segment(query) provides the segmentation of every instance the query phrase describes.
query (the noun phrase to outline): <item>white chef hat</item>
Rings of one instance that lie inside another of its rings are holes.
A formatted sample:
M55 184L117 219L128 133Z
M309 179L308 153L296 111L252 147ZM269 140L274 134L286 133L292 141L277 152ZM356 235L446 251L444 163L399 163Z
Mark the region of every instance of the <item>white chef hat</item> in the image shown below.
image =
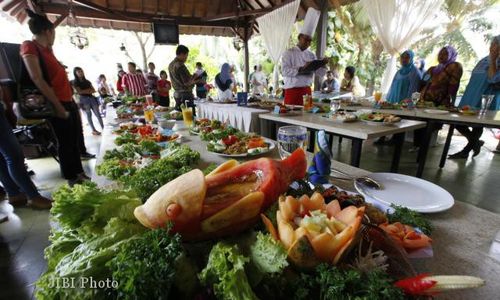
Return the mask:
M319 20L320 15L320 11L315 9L311 7L309 7L307 11L306 15L304 19L303 25L300 31L300 34L308 35L308 36L312 37L313 35Z

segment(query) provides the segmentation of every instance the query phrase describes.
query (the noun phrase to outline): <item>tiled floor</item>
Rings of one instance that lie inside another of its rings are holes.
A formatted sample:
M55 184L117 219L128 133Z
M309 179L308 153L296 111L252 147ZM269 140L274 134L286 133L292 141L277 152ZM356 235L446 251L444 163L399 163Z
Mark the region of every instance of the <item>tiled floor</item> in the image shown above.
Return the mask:
M48 211L35 211L25 208L16 209L14 213L11 206L2 201L0 208L9 211L9 222L0 225L0 300L33 299L33 284L44 270L46 265L43 255L43 250L48 244L48 237L50 224ZM439 169L438 164L442 149L443 135L438 139L439 145L431 149L424 174L424 178L443 187L453 194L456 200L468 202L493 212L500 213L500 185L498 181L500 177L500 155L495 155L487 149L494 149L497 142L487 130L482 136L487 142L480 155L473 159L454 161L448 160L445 168ZM65 182L59 178L59 169L57 163L51 158L28 160L29 166L37 173L33 178L44 195L48 195L55 188ZM361 167L373 171L388 171L392 155L392 146L375 146L369 140L364 146L361 163ZM406 142L400 166L400 173L414 175L416 171L415 153L408 153L409 143ZM350 143L345 140L339 149L338 143L334 143L335 159L345 162L349 162ZM86 139L89 152L97 153L100 143L100 138L89 135ZM465 138L455 135L450 153L454 153L462 148L465 143ZM89 175L94 167L95 160L90 160L84 166Z

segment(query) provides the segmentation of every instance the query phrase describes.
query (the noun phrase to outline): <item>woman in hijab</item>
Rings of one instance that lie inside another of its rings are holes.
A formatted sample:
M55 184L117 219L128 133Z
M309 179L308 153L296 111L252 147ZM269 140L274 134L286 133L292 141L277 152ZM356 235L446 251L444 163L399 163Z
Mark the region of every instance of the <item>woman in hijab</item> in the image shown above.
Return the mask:
M436 107L441 106L449 107L454 105L461 78L463 72L462 65L456 61L458 53L454 47L448 45L442 48L438 54L438 60L439 64L428 69L426 73L423 76L424 87L422 88L419 102L420 101L427 102L432 102ZM414 131L414 146L409 150L412 152L416 152L420 147L424 139L425 129L419 129ZM439 130L443 127L437 124L434 130Z
M407 50L400 55L401 66L400 70L396 73L394 77L390 88L387 97L387 101L391 103L398 103L402 100L410 98L413 93L418 91L421 75L417 68L416 68L413 63L414 54L412 50Z
M218 96L218 101L220 102L225 101L228 99L232 100L233 96L232 93L232 89L233 81L231 78L231 67L228 63L224 63L221 67L220 73L218 73L215 77L215 84L217 88Z
M425 71L425 60L422 58L418 58L420 59L417 59L414 63L415 66L422 75Z
M470 79L459 105L461 107L468 106L477 109L481 107L481 99L483 94L494 94L495 96L490 107L491 111L500 109L500 61L499 57L500 49L500 35L497 35L490 44L489 55L480 60L472 71ZM483 131L483 127L474 127L470 128L466 126L456 126L456 128L461 134L467 138L468 142L466 146L460 151L449 156L450 159L464 159L468 158L470 151L473 150L473 158L479 154L484 141L480 140Z
M455 48L448 45L441 49L438 55L438 60L439 64L430 68L423 76L423 81L426 83L421 92L421 96L420 101L433 102L435 106L453 106L459 86L461 77L463 73L462 65L456 61L457 55L458 54Z

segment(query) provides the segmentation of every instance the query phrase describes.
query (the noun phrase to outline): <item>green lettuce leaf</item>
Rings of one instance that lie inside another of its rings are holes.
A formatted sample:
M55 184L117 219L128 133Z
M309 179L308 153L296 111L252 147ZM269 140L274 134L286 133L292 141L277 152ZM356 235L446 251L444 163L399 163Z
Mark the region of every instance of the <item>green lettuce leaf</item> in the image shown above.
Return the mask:
M202 271L199 275L201 283L208 286L213 286L214 291L217 298L226 300L249 299L258 299L252 290L246 276L244 266L249 260L249 259L239 253L238 247L219 242L212 249L210 253L207 266Z

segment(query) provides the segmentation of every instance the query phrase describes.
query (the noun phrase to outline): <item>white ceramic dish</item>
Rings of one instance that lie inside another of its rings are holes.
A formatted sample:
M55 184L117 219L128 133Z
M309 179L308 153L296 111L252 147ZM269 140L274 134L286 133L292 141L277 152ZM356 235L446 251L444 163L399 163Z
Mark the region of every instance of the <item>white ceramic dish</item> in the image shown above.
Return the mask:
M425 109L424 111L425 113L434 114L440 114L442 115L447 114L450 112L446 110L432 109Z
M435 184L425 180L411 176L393 173L373 173L368 176L383 185L383 189L376 190L355 182L356 189L364 196L375 200L387 205L393 204L403 206L421 213L432 213L444 211L450 209L454 204L454 199L452 195L441 187Z

